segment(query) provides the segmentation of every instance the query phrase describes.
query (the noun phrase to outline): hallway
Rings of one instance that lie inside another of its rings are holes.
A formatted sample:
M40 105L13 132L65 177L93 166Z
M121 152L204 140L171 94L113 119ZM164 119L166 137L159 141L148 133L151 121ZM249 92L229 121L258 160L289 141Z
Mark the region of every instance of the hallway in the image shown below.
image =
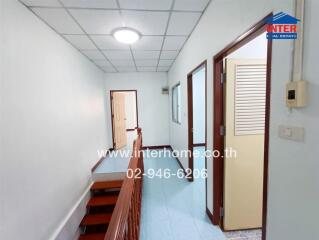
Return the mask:
M196 179L192 184L184 179L179 179L176 175L166 179L158 177L150 178L145 175L143 186L142 213L141 240L173 240L177 239L182 240L190 239L195 240L205 240L207 239L222 240L226 239L220 229L212 225L205 212L205 186L204 179ZM163 170L169 168L172 173L176 173L179 167L177 161L173 158L169 156L163 157L163 154L157 158L147 157L145 152L144 162L146 175L149 169L154 169L155 173L159 169ZM204 158L199 160L204 164Z
M315 31L319 22L319 0L68 0L0 0L0 240L183 240L319 240L318 220L319 184L319 147L319 106L319 70L317 66L319 51L319 31ZM199 146L203 152L203 145L207 150L208 158L188 159L187 152ZM165 147L181 157L145 155L144 160L140 152L163 153ZM184 170L194 170L194 181L190 182L182 176ZM144 173L143 181L135 176Z

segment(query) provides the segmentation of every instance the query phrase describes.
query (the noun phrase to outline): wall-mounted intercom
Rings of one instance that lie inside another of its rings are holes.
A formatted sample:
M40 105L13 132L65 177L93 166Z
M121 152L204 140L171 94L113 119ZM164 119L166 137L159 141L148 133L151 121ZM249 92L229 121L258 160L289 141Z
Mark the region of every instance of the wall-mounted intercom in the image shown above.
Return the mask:
M292 81L294 82L289 82L286 87L286 101L287 107L297 107L295 108L301 107L305 107L307 103L307 98L308 94L307 87L307 81Z

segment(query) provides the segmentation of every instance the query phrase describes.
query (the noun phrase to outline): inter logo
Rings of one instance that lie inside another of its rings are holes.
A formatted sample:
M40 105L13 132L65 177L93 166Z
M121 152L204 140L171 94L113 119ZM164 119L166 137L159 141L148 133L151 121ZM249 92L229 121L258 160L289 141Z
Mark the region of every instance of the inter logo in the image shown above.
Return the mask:
M267 30L267 39L297 39L297 30L298 25L297 25L300 20L295 18L294 17L282 12L279 13L267 19L266 21L268 25Z

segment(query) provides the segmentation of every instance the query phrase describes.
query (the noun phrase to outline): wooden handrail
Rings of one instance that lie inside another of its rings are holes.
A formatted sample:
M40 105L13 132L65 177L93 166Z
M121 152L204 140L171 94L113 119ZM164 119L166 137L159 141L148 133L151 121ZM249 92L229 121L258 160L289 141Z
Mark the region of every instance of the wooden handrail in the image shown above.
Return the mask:
M142 191L142 185L144 169L143 163L142 140L142 133L140 127L137 131L138 135L137 139L133 142L133 149L132 156L129 163L128 170L132 173L130 177L126 176L122 185L119 196L108 227L104 240L139 240L140 224L141 207Z

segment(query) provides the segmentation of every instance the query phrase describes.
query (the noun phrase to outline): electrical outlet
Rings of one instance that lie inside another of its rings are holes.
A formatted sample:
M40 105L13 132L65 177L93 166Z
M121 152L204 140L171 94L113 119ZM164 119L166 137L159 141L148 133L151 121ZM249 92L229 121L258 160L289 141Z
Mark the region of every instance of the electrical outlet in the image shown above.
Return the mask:
M279 128L279 137L283 139L285 139L297 141L304 141L304 128L302 127L288 126L280 125Z

